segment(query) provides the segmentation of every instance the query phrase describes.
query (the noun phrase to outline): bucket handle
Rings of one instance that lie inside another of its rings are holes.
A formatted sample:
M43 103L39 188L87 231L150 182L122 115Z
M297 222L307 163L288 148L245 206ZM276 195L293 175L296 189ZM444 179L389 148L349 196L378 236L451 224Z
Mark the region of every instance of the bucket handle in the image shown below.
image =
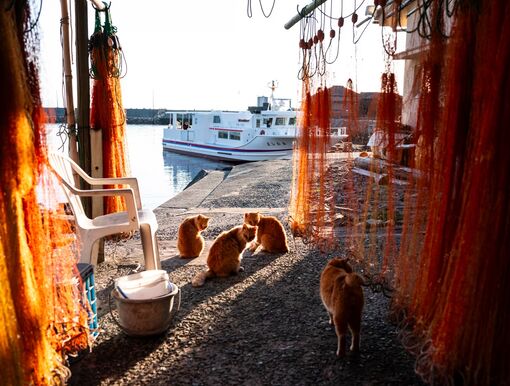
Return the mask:
M181 291L180 287L176 285L177 289L177 293L178 294L174 295L174 300L176 295L177 297L177 306L174 305L171 312L172 322L174 317L180 309L181 303Z

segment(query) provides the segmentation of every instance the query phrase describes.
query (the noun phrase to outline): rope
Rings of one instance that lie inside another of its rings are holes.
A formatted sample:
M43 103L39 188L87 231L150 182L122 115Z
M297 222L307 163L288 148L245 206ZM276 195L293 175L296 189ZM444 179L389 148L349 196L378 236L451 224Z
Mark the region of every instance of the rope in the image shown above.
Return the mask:
M32 23L28 29L24 30L24 34L28 34L29 33L35 28L39 21L43 5L43 0L41 0L40 5L37 16L34 22ZM15 0L11 3L14 4L16 0Z
M266 14L264 7L262 3L262 0L259 0L259 4L263 15L265 18L269 18L272 14L275 6L276 0L273 0L273 2L270 10L269 13ZM252 5L251 0L248 0L247 3L247 14L248 18L252 18L253 16Z

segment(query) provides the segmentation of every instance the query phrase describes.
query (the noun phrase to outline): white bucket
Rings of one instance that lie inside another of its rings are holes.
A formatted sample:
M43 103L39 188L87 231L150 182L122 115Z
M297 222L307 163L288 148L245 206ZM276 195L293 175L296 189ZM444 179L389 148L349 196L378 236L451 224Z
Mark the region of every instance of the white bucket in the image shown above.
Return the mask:
M150 270L121 277L115 280L115 286L122 298L131 299L135 299L139 300L144 299L149 299L162 296L168 294L170 281L167 272L163 270Z
M180 307L180 289L174 284L169 281L168 274L164 271L152 270L154 271L145 271L137 274L125 276L116 280L114 289L111 294L115 300L119 316L117 322L120 327L127 335L134 336L144 336L160 334L167 330L170 326L173 317ZM174 306L174 299L177 294L177 304Z

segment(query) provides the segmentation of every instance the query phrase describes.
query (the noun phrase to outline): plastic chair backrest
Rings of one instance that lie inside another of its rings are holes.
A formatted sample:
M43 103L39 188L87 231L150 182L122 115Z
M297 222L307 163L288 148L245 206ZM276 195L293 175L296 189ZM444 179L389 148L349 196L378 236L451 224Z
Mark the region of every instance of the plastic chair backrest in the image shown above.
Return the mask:
M70 186L76 189L81 189L76 183L75 176L73 172L73 166L81 171L85 173L75 162L62 154L54 153L50 153L49 156L50 164L63 181L64 189L72 209L77 221L80 222L81 216L86 216L80 196L74 194L69 187Z

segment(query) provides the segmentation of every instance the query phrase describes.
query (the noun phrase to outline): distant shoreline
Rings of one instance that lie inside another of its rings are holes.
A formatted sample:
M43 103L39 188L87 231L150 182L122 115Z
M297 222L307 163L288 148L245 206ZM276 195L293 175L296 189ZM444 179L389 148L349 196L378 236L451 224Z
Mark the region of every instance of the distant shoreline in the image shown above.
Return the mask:
M169 124L169 117L166 113L167 109L131 109L125 109L127 121L128 124L144 124L167 125ZM44 108L47 118L47 123L66 123L66 109L59 107L46 107Z

